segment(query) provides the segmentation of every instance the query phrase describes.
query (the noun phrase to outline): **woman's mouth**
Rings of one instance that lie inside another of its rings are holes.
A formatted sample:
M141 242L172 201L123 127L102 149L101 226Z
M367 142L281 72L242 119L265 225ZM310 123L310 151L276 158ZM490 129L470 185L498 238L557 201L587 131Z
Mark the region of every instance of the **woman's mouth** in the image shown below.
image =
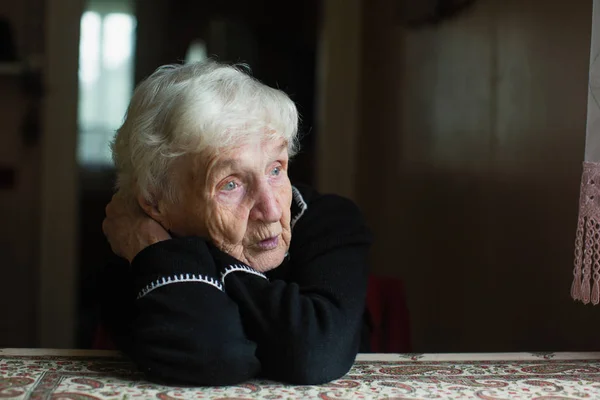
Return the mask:
M257 244L260 249L265 250L272 250L278 247L279 241L279 236L273 236L275 237L268 238L259 242Z

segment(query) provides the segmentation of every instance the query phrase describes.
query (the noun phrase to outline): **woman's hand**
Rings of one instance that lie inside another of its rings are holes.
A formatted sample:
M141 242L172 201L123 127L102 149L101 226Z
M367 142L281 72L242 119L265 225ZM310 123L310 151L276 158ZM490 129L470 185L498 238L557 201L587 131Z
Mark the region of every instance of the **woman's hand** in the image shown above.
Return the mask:
M147 216L137 204L126 200L119 192L113 195L111 202L106 206L106 215L102 227L113 252L131 262L137 254L145 248L160 241L167 240L171 238L169 234L159 223Z

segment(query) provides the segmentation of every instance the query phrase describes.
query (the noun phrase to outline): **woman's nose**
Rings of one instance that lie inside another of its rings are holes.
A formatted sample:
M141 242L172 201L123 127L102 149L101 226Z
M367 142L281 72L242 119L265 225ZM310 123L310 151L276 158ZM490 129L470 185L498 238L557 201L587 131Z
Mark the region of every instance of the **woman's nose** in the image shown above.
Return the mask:
M258 189L256 200L250 214L251 219L269 223L273 223L279 221L282 216L282 210L280 206L280 202L278 200L277 193L267 184Z

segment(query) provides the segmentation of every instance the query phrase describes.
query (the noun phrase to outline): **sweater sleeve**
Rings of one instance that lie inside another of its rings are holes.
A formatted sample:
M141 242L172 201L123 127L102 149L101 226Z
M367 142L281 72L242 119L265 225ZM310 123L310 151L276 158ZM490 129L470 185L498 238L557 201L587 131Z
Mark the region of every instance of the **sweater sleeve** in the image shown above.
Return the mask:
M225 290L237 302L247 336L258 344L257 356L261 362L264 377L296 384L317 384L327 382L345 375L353 364L358 351L365 304L367 276L368 272L367 259L371 237L356 206L348 200L335 196L322 196L311 204L294 229L290 251L290 279L269 281L265 276L232 259L222 273Z
M138 367L151 380L165 384L218 385L237 384L258 375L260 365L255 355L256 345L245 337L237 305L224 293L220 280L216 280L216 267L204 240L197 238L179 238L157 243L146 248L135 257L132 263L130 293L122 295L124 305L109 300L105 319L110 327L117 345ZM122 291L126 288L122 285L115 285L115 289ZM108 297L117 295L109 290Z

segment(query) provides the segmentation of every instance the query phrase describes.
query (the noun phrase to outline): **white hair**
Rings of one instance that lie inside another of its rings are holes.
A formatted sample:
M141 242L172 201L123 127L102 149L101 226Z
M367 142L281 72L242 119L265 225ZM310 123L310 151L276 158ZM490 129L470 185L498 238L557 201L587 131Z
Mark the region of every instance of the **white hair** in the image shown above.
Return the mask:
M298 114L295 104L284 92L267 86L250 76L246 65L227 65L210 60L205 62L162 66L137 87L130 102L123 125L119 128L112 144L113 158L117 171L117 188L126 195L140 194L148 201L154 202L156 195L164 196L172 202L177 200L177 191L169 178L169 173L174 161L182 155L199 153L205 150L215 150L241 144L249 140L271 137L286 139L290 158L298 151Z

